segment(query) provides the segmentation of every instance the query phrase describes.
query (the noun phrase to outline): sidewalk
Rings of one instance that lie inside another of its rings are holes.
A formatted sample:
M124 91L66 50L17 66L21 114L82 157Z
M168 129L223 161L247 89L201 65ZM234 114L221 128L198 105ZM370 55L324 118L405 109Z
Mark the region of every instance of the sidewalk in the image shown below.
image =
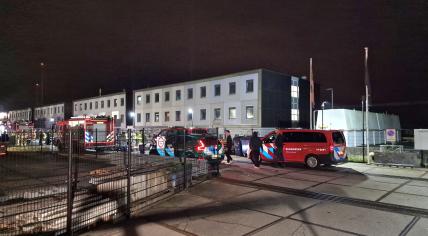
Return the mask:
M204 182L192 187L188 191L178 194L147 211L138 219L133 219L121 224L105 226L83 235L91 235L115 236L124 235L261 235L403 235L428 235L428 219L424 217L428 214L428 178L426 170L382 167L350 163L329 169L311 170L300 167L275 168L264 164L260 169L254 169L247 159L235 158L234 164L222 166L222 177ZM363 203L384 204L401 204L403 209L417 206L423 216L404 211L400 213L386 207L381 210L369 204L356 204L312 197L304 197L278 191L280 189L334 194L339 197L360 199ZM248 184L232 184L230 180L238 180ZM253 185L259 184L264 187Z

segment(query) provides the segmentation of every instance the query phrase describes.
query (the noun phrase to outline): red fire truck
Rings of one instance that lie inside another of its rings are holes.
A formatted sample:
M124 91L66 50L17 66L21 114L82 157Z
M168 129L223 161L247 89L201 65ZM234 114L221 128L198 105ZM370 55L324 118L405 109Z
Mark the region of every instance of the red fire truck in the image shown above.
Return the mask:
M108 149L114 147L115 143L115 137L114 120L109 117L74 117L68 120L57 122L56 126L58 134L58 138L56 140L58 147L62 147L64 143L67 143L67 138L65 134L72 128L76 127L80 127L82 130L83 149Z

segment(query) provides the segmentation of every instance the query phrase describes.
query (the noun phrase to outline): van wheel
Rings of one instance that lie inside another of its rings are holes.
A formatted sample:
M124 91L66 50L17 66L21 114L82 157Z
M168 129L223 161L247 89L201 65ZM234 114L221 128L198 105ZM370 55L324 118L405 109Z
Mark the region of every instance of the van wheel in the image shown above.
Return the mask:
M306 158L305 163L307 167L313 169L318 167L319 165L319 161L317 157L311 155Z

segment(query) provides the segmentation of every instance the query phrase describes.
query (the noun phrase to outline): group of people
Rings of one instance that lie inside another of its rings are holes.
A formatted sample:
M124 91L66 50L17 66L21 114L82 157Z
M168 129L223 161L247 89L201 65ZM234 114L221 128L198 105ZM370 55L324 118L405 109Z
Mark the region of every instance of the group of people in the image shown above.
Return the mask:
M258 132L253 132L249 144L249 152L248 156L254 164L254 167L258 169L260 166L261 160L260 155L260 151L262 148L262 140L258 136ZM283 140L281 133L278 130L274 141L276 149L275 150L275 158L277 163L283 163L284 159L282 152ZM225 147L226 163L231 164L233 160L231 156L233 146L233 142L231 136L230 130L225 130L225 136L226 142Z

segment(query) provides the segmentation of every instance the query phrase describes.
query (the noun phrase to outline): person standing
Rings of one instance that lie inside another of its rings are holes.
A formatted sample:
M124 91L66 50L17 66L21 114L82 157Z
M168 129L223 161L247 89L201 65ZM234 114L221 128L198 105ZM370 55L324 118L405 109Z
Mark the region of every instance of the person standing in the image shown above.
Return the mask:
M233 143L230 132L229 130L225 130L225 135L226 143L225 150L225 154L227 158L227 164L231 164L233 160L231 156L232 151Z
M279 165L283 165L282 164L284 160L283 155L283 136L279 130L276 130L275 147L276 147L275 152L276 161Z
M260 164L260 150L262 147L262 143L259 137L257 132L253 132L252 137L251 137L249 146L250 148L250 153L251 159L253 163L255 168L259 168Z

